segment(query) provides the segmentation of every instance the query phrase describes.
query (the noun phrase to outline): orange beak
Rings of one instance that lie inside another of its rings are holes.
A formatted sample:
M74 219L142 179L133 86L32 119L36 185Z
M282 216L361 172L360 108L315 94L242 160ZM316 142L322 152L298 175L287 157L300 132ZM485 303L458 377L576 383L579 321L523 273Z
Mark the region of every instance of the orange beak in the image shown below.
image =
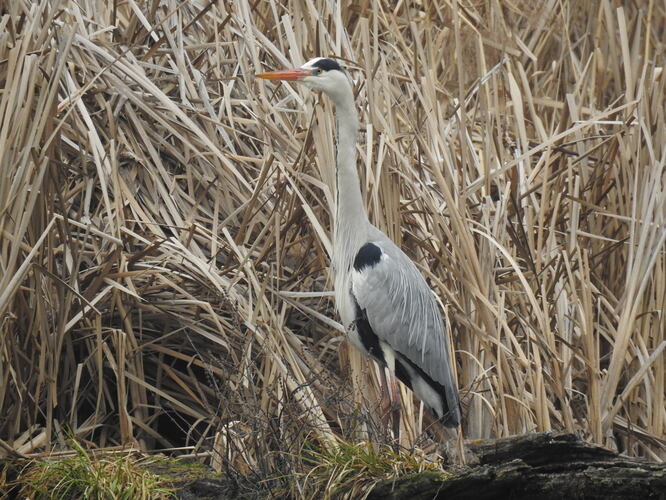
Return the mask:
M255 75L258 78L273 80L292 81L297 81L302 80L306 77L310 75L310 72L299 68L295 68L293 69L263 73Z

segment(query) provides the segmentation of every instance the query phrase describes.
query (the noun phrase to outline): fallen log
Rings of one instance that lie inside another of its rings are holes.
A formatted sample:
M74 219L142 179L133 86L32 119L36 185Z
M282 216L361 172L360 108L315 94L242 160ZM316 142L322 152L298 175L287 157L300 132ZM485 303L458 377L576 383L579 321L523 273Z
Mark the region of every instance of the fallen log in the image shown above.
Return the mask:
M408 500L425 499L457 500L534 499L542 500L559 499L657 499L666 500L666 464L649 462L625 457L604 448L583 441L573 434L553 433L541 433L494 440L467 443L476 463L445 478L433 473L418 474L381 482L374 487L368 498L377 500L382 499Z

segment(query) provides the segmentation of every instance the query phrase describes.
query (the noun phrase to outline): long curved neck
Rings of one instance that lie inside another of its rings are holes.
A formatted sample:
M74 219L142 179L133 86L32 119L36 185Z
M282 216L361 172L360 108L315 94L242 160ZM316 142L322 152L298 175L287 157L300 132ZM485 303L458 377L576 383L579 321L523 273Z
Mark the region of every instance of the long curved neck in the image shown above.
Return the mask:
M334 239L335 259L335 266L338 272L349 269L358 250L366 241L369 221L364 207L356 164L356 148L359 124L351 87L348 92L344 93L334 100L336 107L337 136L336 179L336 214Z

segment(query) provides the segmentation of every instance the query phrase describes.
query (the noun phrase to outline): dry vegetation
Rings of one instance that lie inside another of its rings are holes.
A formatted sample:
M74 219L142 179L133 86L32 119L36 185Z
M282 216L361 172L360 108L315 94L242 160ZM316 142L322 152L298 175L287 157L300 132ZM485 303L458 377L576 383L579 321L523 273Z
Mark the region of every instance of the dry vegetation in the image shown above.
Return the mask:
M666 238L665 3L562 0L511 2L463 0L337 3L331 0L53 1L8 0L0 10L0 456L31 455L65 443L66 431L99 447L129 444L145 450L178 448L207 456L217 469L260 475L298 471L302 446L327 445L339 438L379 440L376 368L348 348L333 310L329 269L334 147L331 105L305 89L255 80L255 72L292 66L317 55L336 55L345 60L356 82L363 131L358 162L371 218L419 263L441 301L456 354L466 437L477 438L556 429L579 430L591 441L654 460L666 458L665 362ZM428 447L428 418L404 389L402 445Z

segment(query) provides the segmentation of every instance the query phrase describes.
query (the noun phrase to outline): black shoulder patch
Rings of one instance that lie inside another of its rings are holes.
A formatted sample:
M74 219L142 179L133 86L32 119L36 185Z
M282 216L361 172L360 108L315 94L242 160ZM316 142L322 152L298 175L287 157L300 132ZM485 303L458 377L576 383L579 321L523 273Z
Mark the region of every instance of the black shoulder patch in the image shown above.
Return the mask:
M359 272L366 267L373 267L381 260L382 250L376 245L369 242L362 246L355 257L353 266L356 271Z
M321 69L325 71L336 70L342 71L342 69L338 63L338 62L332 59L326 58L322 58L324 59L320 59L313 64L313 66Z

